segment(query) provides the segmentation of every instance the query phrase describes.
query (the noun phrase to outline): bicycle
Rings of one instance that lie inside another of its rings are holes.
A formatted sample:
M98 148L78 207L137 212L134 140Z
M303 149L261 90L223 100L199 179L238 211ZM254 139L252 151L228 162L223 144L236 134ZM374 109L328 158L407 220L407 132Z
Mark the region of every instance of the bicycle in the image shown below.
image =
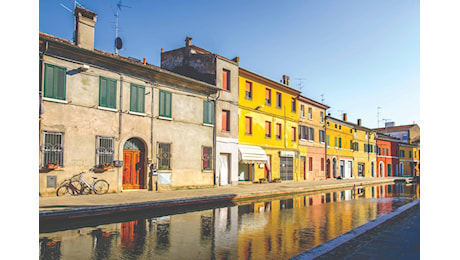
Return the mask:
M74 175L68 179L63 180L57 189L56 194L57 196L61 196L70 195L75 196L81 193L81 187L82 187L79 181L73 179L83 173L82 171L82 173Z
M82 175L85 172L81 172L79 175L79 183L81 187L80 192L80 194L88 194L92 192L96 194L104 194L108 192L110 184L105 180L103 179L97 179L97 177L92 177L93 181L92 185L85 179L84 179Z
M100 179L97 180L97 177L93 177L93 182L91 185L82 175L86 172L81 172L81 173L74 175L70 179L66 179L62 182L57 190L56 195L59 196L63 196L69 194L73 196L84 194L90 194L92 191L96 194L104 194L108 192L110 184L106 180ZM78 180L74 179L79 176Z

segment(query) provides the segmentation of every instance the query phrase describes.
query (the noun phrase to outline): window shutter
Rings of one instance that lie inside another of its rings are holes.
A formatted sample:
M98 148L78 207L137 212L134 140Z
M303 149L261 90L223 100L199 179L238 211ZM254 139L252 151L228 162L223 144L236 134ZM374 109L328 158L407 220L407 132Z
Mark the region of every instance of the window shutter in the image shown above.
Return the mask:
M226 83L228 83L227 79L228 81L227 77L228 79L228 71L224 70L223 69L223 73L222 76L223 74L222 85L224 90L228 90L228 84Z
M137 107L137 99L136 95L137 93L136 89L137 90L135 86L133 85L131 85L131 89L130 91L131 95L130 100L130 111L136 111Z
M353 143L351 139L350 142L350 149L353 150L354 150L353 147Z
M63 68L57 68L57 73L56 98L60 99L65 100L65 84L66 70Z
M167 117L171 117L171 104L172 106L171 101L172 101L171 98L171 93L167 92L165 94L166 101L165 104L165 114Z
M203 123L208 123L208 110L207 101L204 100L203 103Z
M106 106L107 104L107 80L104 78L100 78L100 90L99 105L102 106Z
M164 92L160 90L159 95L159 114L160 116L164 116L165 114L165 94Z
M116 108L116 81L112 80L110 80L109 83L108 100L108 106L111 108Z
M54 86L54 67L52 67L48 65L46 65L45 68L45 74L44 85L45 83L44 92L44 96L47 97L53 97L54 95L54 90L53 92Z

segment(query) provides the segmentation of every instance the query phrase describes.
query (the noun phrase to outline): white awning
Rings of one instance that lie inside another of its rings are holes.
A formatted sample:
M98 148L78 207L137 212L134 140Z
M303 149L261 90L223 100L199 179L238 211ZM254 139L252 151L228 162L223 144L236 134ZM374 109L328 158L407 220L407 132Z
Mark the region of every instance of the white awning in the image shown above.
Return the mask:
M256 164L267 163L267 156L264 150L260 147L256 146L242 145L238 145L239 155L239 159L240 163L251 164Z

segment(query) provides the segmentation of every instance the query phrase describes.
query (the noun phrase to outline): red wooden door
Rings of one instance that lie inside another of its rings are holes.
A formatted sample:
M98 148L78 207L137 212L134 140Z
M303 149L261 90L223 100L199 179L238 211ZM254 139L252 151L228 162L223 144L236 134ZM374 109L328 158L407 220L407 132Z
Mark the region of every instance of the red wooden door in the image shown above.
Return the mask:
M124 150L123 155L123 189L143 189L143 168L142 157L140 151L136 150Z

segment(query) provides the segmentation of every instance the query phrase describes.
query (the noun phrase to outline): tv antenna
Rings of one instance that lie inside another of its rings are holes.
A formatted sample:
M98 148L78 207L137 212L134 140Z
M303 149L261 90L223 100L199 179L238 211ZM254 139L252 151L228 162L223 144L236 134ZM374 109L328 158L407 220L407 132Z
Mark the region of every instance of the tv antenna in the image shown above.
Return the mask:
M121 49L122 47L122 42L121 38L118 37L118 27L119 21L118 23L119 17L119 12L121 11L121 7L124 7L131 8L130 6L122 5L122 1L120 0L117 4L117 10L115 15L116 19L116 27L115 44L115 54L118 54L118 49Z
M303 81L307 79L305 78L294 78L295 80L299 80L299 83L296 85L299 86L299 91L301 92L303 88Z
M321 103L324 103L324 94L319 95L321 96Z
M77 1L75 0L72 2L74 2L74 6L73 10L72 10L68 7L61 3L60 4L61 8L62 7L71 13L74 14L74 11L77 5L80 7L84 8L84 6ZM76 23L75 19L73 19L74 21L74 28L73 39L75 42L75 37Z
M380 118L379 120L380 117L380 111L378 110L382 109L382 108L378 106L377 109L377 121L378 127L376 128L380 128L379 127Z

